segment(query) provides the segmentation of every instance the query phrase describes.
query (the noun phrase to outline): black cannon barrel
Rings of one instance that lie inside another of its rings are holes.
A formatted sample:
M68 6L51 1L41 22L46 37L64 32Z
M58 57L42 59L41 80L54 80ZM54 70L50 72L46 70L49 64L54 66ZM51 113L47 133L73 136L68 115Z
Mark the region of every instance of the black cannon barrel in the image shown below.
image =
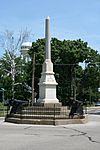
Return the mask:
M22 109L23 106L28 106L29 102L26 100L25 102L24 100L12 99L13 100L9 100L9 105L12 106L10 113L10 114L14 113L12 114L20 113Z

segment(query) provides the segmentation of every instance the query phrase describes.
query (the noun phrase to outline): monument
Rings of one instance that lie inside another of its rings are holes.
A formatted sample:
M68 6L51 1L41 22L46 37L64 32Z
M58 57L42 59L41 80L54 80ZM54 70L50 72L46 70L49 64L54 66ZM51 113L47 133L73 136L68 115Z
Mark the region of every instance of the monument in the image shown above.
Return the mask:
M68 111L67 106L61 106L61 104L57 98L56 93L56 89L57 83L54 76L53 68L53 64L51 60L51 53L50 34L50 19L48 16L45 21L45 60L42 67L42 71L40 80L39 85L39 97L37 101L34 105L25 107L24 108L21 106L25 105L21 103L23 102L17 101L15 99L15 103L13 106L12 112L10 113L8 112L4 121L16 123L35 124L56 125L73 124L86 123L87 121L87 117L83 117L83 113L82 105L80 104L74 105L69 114L69 109ZM77 116L76 112L80 115L80 113L82 117L78 116ZM75 118L74 120L74 115L76 115Z
M51 49L50 38L51 40L50 35L50 19L48 16L45 20L45 60L42 67L42 71L40 80L39 85L39 100L38 98L37 103L45 103L43 104L47 103L45 104L50 103L54 104L57 103L58 105L59 101L56 96L56 87L58 83L56 81L54 76L53 67L53 63L51 61Z

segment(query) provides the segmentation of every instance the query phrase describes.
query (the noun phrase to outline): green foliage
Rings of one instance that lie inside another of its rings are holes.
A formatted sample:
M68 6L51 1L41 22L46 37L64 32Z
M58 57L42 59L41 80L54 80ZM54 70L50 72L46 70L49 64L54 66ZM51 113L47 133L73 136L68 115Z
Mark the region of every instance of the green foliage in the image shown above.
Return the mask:
M58 98L65 106L66 104L69 105L73 99L71 98L75 96L75 92L74 91L76 87L76 98L84 99L87 98L88 102L90 98L88 97L89 91L87 94L86 92L89 87L85 84L90 84L90 87L94 89L94 92L99 86L97 83L99 79L98 69L97 64L95 69L93 72L92 69L89 73L89 77L87 78L85 73L87 69L87 67L84 71L79 65L80 62L85 62L88 58L88 64L97 62L98 61L99 63L99 59L100 55L94 50L89 47L88 48L88 43L81 40L82 39L70 41L71 40L65 40L61 41L55 38L52 38L51 43L51 51L52 61L54 65L54 70L56 79L58 83L57 92ZM36 61L35 70L35 89L38 94L38 85L39 81L38 79L40 78L43 61L44 61L45 43L44 39L40 39L35 42L33 42L32 49L30 50L30 54L32 58L34 52L36 57L35 59ZM88 65L88 69L89 71L89 67ZM92 85L96 84L95 85L95 86ZM94 75L93 74L94 71Z
M51 58L54 65L54 67L55 77L58 84L57 89L57 95L58 99L62 102L63 105L70 105L72 101L72 98L85 99L90 103L97 100L100 96L98 90L100 86L100 54L96 51L88 47L88 43L81 40L82 39L76 40L64 40L62 41L52 37L51 42ZM25 83L29 86L31 87L32 85L32 76L33 64L34 54L35 56L35 92L37 93L37 97L38 97L39 89L38 82L39 84L39 78L41 77L42 67L45 57L45 39L38 39L37 41L32 43L32 47L29 52L30 57L31 61L27 63L23 60L23 61L18 57L16 57L15 61L18 67L17 68L19 74L16 74L15 79L16 83L22 83L20 84L15 86L15 97L19 99L31 99L31 95L25 87L24 85ZM5 90L6 88L6 98L11 98L12 94L11 89L12 80L11 79L11 75L3 70L6 69L10 71L10 67L7 63L9 59L9 55L8 57L7 53L3 59L1 59L2 69L0 69L0 87L4 87ZM85 62L85 68L83 68L78 64L81 62Z
M30 96L29 91L28 93L25 87L24 88L24 83L27 83L28 82L27 77L28 79L28 74L27 70L28 64L26 64L24 60L23 61L20 57L16 57L14 60L15 64L15 68L14 73L15 73L14 78L14 97L17 99L21 99L21 100L25 99L24 100L29 98ZM4 56L0 61L1 66L0 71L0 88L4 88L5 90L5 94L4 92L5 99L11 99L12 97L12 72L11 68L12 64L11 60L9 59L9 55L6 54L8 53L4 54Z

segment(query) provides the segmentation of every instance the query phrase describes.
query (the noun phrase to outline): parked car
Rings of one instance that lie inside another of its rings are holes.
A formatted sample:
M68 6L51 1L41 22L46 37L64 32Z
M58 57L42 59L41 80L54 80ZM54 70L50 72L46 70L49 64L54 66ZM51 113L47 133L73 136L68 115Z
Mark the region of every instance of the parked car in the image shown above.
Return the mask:
M100 102L96 102L95 105L96 106L100 106Z

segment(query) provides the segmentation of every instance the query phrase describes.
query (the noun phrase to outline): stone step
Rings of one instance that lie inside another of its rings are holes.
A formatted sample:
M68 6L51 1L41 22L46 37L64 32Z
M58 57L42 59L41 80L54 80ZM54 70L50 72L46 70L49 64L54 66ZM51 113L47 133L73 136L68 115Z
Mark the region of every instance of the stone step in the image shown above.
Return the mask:
M44 118L40 119L25 119L15 118L11 117L10 119L10 117L5 119L6 122L8 122L20 124L30 124L45 125L60 125L75 124L83 124L88 122L88 116L86 116L82 119L77 118L75 119L50 119L52 118L48 119L42 119Z
M27 107L22 110L22 114L26 114L27 116L27 114L38 115L62 115L60 114L64 115L62 114L68 114L69 112L67 108L68 107L40 107L42 106L38 107L40 106L36 107L38 106L35 106L31 107Z
M17 114L13 114L9 115L5 118L13 118L26 119L57 119L57 118L61 119L68 118L68 114L54 115L42 115L30 114L26 114L28 115L24 114L23 115Z

